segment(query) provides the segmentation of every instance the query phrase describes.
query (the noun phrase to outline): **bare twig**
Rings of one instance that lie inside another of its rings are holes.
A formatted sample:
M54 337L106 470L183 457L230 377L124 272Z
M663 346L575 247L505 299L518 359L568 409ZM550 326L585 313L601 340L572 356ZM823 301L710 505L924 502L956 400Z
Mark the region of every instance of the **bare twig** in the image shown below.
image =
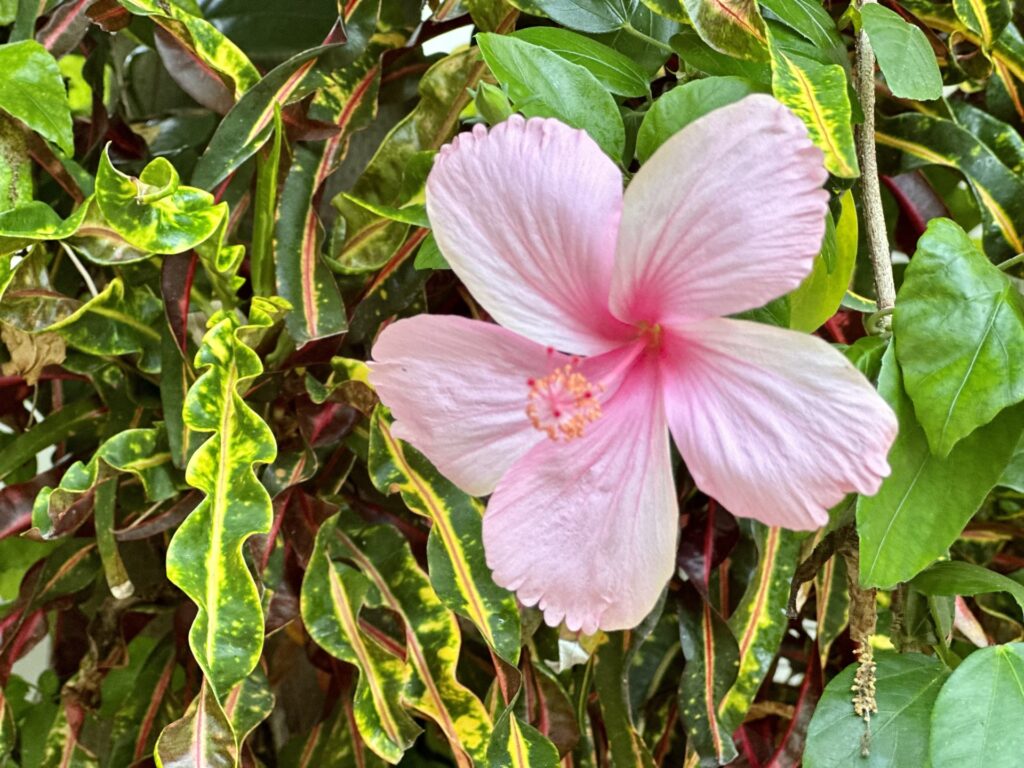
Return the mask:
M878 318L878 329L887 333L892 322L889 314L895 303L895 290L889 245L881 199L875 140L875 56L869 39L862 26L857 38L856 53L857 92L865 118L857 131L857 146L861 169L861 201L876 292L876 301L879 312L885 312ZM857 5L861 9L877 0L858 0Z

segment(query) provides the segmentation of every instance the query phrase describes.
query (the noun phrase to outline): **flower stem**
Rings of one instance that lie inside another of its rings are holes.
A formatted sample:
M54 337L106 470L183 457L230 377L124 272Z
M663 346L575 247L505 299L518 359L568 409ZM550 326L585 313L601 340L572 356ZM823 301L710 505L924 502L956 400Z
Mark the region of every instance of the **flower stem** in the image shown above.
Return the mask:
M857 145L861 168L861 200L876 292L876 303L879 310L890 310L895 304L895 290L891 259L882 204L876 155L875 134L875 57L868 35L862 26L857 38L856 56L857 92L865 118L857 131ZM879 328L884 333L888 333L892 319L886 315L879 317ZM857 0L858 9L877 0Z

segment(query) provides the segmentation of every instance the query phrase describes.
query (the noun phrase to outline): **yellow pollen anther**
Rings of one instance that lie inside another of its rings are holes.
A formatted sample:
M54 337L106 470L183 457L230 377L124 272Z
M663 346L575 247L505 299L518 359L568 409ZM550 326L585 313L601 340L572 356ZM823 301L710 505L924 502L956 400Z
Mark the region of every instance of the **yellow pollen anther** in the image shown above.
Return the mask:
M582 436L586 425L601 418L601 407L598 396L603 387L594 385L577 370L579 359L573 358L571 362L560 367L546 377L526 380L529 388L526 414L535 428L546 433L551 440L571 440Z

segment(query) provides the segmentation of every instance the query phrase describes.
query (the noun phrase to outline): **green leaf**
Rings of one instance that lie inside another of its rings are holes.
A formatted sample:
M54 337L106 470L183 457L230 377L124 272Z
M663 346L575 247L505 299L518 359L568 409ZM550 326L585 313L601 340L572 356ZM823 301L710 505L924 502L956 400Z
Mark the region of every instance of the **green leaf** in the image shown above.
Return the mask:
M841 198L841 212L838 223L833 224L831 213L827 215L826 234L821 253L816 257L811 273L798 288L788 295L790 314L789 327L806 332L813 332L834 315L840 306L850 284L856 264L858 241L858 224L857 213L852 194L848 191Z
M768 59L768 39L765 24L754 0L684 0L684 6L693 25L703 41L715 50L743 60L764 61Z
M1009 0L953 0L952 6L957 16L969 30L979 35L983 49L989 50L1011 21L1013 12Z
M551 742L532 726L527 723L522 723L514 711L514 700L496 720L485 764L490 768L557 768L559 761L558 751Z
M693 29L685 29L671 39L671 46L680 58L689 68L711 76L737 77L749 80L760 86L769 87L771 82L771 70L767 61L747 61L724 54L708 46Z
M234 99L238 99L261 78L259 72L240 48L207 20L190 13L177 3L154 0L118 0L133 15L150 17L194 53L196 57L215 72L231 81Z
M644 116L636 139L636 157L643 164L669 138L691 122L721 107L735 102L750 94L761 90L754 82L738 77L725 76L702 78L681 84L656 99Z
M815 592L817 627L817 641L822 667L826 666L831 645L848 626L850 601L845 560L842 556L833 556L824 565L815 580Z
M820 0L760 0L760 5L813 45L811 49L825 62L844 64L848 61L846 45L836 26L835 22Z
M378 216L394 221L419 227L430 228L430 223L427 217L425 205L421 203L414 203L399 207L383 205L361 199L349 193L341 193L344 199Z
M198 695L194 698L184 716L165 728L158 739L154 754L158 768L237 768L238 752L230 723L209 683L205 681Z
M531 0L532 4L559 24L582 32L595 33L611 32L620 29L629 22L632 8L636 4L636 0Z
M717 611L691 588L689 597L680 608L678 616L682 649L686 662L679 685L679 716L692 749L710 763L713 759L720 765L726 765L738 755L731 734L718 714L724 700L736 680L740 665L738 643L730 627Z
M45 138L57 144L64 153L70 156L74 153L74 140L72 132L72 120L66 90L57 62L45 48L33 40L24 41L0 45L0 72L4 73L0 81L0 109L19 120Z
M101 157L96 179L96 201L104 218L130 244L146 251L172 255L192 249L210 237L227 215L227 204L216 204L212 195L200 189L180 185L177 171L165 158L157 158L147 165L137 179L115 169L109 158L109 148L105 148Z
M380 408L372 416L368 465L374 485L383 493L400 492L407 508L431 520L432 525L427 550L430 579L439 597L452 610L469 619L499 656L512 664L517 663L520 647L520 621L515 599L512 593L496 585L486 564L482 542L482 505L475 499L462 492L437 472L418 451L394 438Z
M323 176L324 164L330 161L325 147L315 150L301 146L296 148L294 158L281 195L275 234L275 265L278 293L294 307L285 319L289 333L299 346L309 341L338 334L347 329L347 317L336 279L322 259L320 251L321 227L313 197Z
M468 89L475 87L486 69L475 48L449 55L432 65L418 84L420 100L415 108L391 130L380 144L366 168L350 192L363 201L394 207L401 206L420 196L434 152L453 135L459 124L459 115L470 100ZM378 269L386 264L406 242L408 225L379 217L339 196L332 201L341 213L334 238L344 237L344 244L334 266L338 270L358 273Z
M877 144L899 150L903 153L894 172L907 172L929 164L950 167L965 177L978 203L984 226L983 236L987 254L993 259L1006 258L1024 251L1024 236L1020 233L1024 221L1024 182L1000 161L999 157L974 135L950 120L914 113L904 113L894 118L881 120L876 131Z
M1009 461L1024 428L1024 405L1012 408L959 443L946 458L937 457L930 451L925 433L915 419L912 403L904 393L901 374L891 345L883 357L878 389L895 412L899 423L899 432L888 457L892 471L874 497L859 497L857 504L857 528L860 535L861 584L886 588L910 579L944 554L982 503Z
M897 300L893 323L896 356L903 374L904 386L934 454L945 458L959 441L993 419L1002 409L1024 400L1024 302L1005 274L990 263L958 225L946 218L931 221L907 270Z
M606 45L568 30L555 27L532 27L515 32L513 36L528 43L548 49L570 62L584 67L611 93L627 97L642 97L650 94L650 89L647 74L629 58Z
M855 714L851 701L851 689L857 664L852 664L828 683L818 703L808 729L804 765L808 768L848 768L855 766L866 768L891 768L895 766L913 766L923 768L930 766L928 742L932 707L949 671L934 658L914 653L877 652L875 656L876 668L875 694L879 711L871 716L870 754L864 757L861 750L865 729L864 721Z
M85 202L71 215L66 219L62 219L50 206L40 201L32 201L0 213L0 253L7 254L17 251L36 241L62 240L75 234L82 224L86 215L88 206ZM0 281L0 288L4 284Z
M94 355L118 355L140 353L139 369L149 372L159 371L160 349L160 334L152 329L161 313L160 303L146 287L127 289L120 277L112 279L99 294L79 306L56 322L38 330L59 333L69 345ZM57 295L38 298L38 303L50 302L58 304L68 301Z
M276 455L275 439L269 427L241 396L249 382L264 370L249 342L257 340L259 332L270 327L281 306L255 296L248 324L243 325L233 313L221 312L211 318L195 363L197 368L207 368L188 392L185 404L185 422L193 431L214 433L193 455L186 468L186 481L206 495L180 526L167 549L167 576L195 602L199 610L189 633L190 647L212 688L223 695L250 674L259 659L263 644L264 624L258 591L241 550L249 536L269 532L273 518L268 492L257 480L252 466L272 462Z
M727 621L738 643L739 663L735 681L719 704L719 718L726 732L731 733L741 724L774 660L789 624L786 612L792 578L800 555L802 536L790 531L753 523L759 556L756 570L739 604Z
M777 99L792 110L805 124L812 140L824 154L826 168L834 175L845 178L855 178L859 173L852 127L852 116L846 74L842 66L835 64L825 64L794 54L785 54L777 45L771 47L772 77L772 91Z
M142 483L147 498L151 501L162 501L175 495L177 491L171 471L171 456L167 450L166 437L162 428L127 429L106 440L96 451L88 464L78 461L71 465L62 477L58 488L44 488L36 497L33 508L33 523L37 534L46 539L66 533L67 529L62 523L63 518L80 498L116 472L129 472Z
M932 711L930 743L932 768L951 768L955 766L974 765L989 768L1010 768L1019 764L1019 757L1024 751L1024 732L1018 726L1024 715L1024 643L1013 643L979 649L968 656L953 672L940 691Z
M236 745L240 754L247 737L272 713L275 703L275 698L266 675L260 667L256 667L248 677L236 685L225 698L223 706L224 712L230 722Z
M634 635L628 632L613 632L597 650L594 667L594 680L603 720L610 746L612 764L616 766L634 766L638 768L653 768L654 762L640 734L635 727L630 709L629 684L629 661L631 646Z
M303 51L273 69L243 95L218 126L205 151L197 163L192 176L193 183L205 189L211 189L225 179L261 148L273 133L275 111L284 107L287 103L308 93L310 88L320 84L316 79L306 77L316 70L329 72L351 66L365 50L369 35L363 24L351 24L346 27L348 38L345 44L331 44Z
M447 262L436 243L436 240L431 233L424 239L417 252L414 261L414 268L418 270L437 269L450 269L450 265Z
M868 35L885 79L894 96L922 101L937 99L942 96L942 77L931 46L922 30L906 21L896 13L877 3L866 3L860 10L863 27Z
M942 561L934 564L916 576L911 583L915 589L925 594L948 596L954 595L971 596L996 592L1006 592L1012 596L1024 612L1024 586L1013 579L985 567L962 561Z
M275 223L277 219L277 198L284 128L279 109L275 111L273 141L268 149L261 150L256 159L256 187L254 195L250 271L253 290L257 295L268 296L273 295L275 286L275 265L274 246Z
M574 127L585 130L606 153L615 160L621 160L625 145L625 131L621 115L613 99L593 74L581 66L571 63L552 51L516 38L488 33L477 35L477 41L484 58L495 77L508 88L509 94L519 111L529 117L555 117Z
M301 593L301 613L306 629L317 644L334 656L356 666L360 672L353 703L355 722L362 737L370 748L390 763L396 764L421 731L400 705L410 672L406 664L365 632L359 625L359 614L373 586L368 578L343 563L335 541L338 516L333 516L321 525L303 582Z
M368 526L353 515L342 515L342 524L336 528L337 538L343 545L339 552L354 563L373 584L380 596L380 605L395 612L404 621L408 670L403 700L415 710L430 717L441 729L455 753L468 755L479 765L484 765L491 732L490 718L482 703L456 679L456 665L461 645L461 637L457 621L439 599L413 556L408 543L397 530L389 526Z
M102 425L104 411L91 398L83 398L66 404L60 409L50 413L42 422L36 424L5 444L0 452L0 481L38 454L42 450L65 440L74 435L93 430Z

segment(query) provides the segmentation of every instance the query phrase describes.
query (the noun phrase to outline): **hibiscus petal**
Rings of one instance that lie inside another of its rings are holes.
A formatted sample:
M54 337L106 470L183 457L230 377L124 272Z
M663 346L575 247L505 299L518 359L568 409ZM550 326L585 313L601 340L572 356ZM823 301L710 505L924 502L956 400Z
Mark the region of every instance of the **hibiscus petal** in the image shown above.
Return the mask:
M668 421L676 443L697 486L735 514L794 529L812 529L828 522L827 510L851 491L873 495L888 472L887 454L898 430L894 413L864 377L838 352L821 339L752 322L711 318L666 335L663 380Z
M625 322L666 322L726 315L759 306L795 288L808 275L823 238L828 195L821 187L827 178L821 153L811 142L801 121L770 96L754 95L697 119L667 141L641 168L626 191L611 296L612 311Z
M427 210L438 245L453 269L479 303L502 325L542 344L568 352L591 354L612 348L624 333L623 325L610 314L608 303L615 239L622 203L622 177L614 164L585 133L550 119L525 120L516 115L487 132L480 124L441 149L427 182Z
M482 526L487 561L498 583L516 591L522 603L540 606L549 626L564 621L570 630L587 632L635 627L652 608L674 570L678 521L678 510L670 462L668 436L655 370L642 362L633 368L604 408L604 413L580 438L567 442L542 441L511 468L498 485L488 505Z
M507 469L545 436L529 422L525 412L529 378L544 376L568 358L496 325L457 316L421 315L388 325L373 346L370 379L383 403L390 408L396 421L392 433L417 448L447 477L469 494L488 495Z

